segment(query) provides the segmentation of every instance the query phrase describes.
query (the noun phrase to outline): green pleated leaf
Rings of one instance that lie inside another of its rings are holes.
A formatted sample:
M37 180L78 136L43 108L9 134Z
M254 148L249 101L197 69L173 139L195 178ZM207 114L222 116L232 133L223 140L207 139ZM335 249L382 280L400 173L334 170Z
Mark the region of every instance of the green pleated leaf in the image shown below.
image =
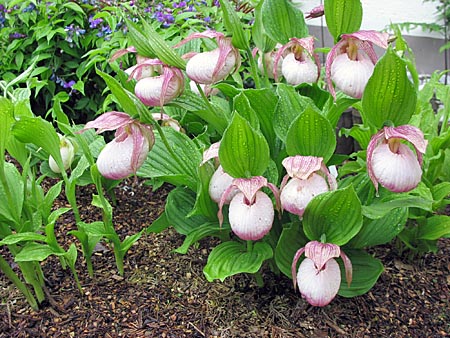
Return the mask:
M250 104L249 100L248 99L244 94L244 92L241 93L234 97L233 104L234 110L238 112L240 116L244 117L248 122L252 128L256 130L260 130L260 125L258 117L255 111Z
M359 168L356 170L360 170L359 165L355 162L349 162L344 166L340 168L339 174L341 175L352 174L339 181L339 188L344 188L349 186L353 186L357 195L363 206L371 204L375 194L375 190L374 186L367 173L363 172L353 175L355 171L347 172L341 169L349 165L355 164Z
M157 132L155 135L155 144L144 163L136 174L141 177L152 178L158 178L174 185L181 185L186 186L197 192L197 171L202 159L201 153L194 142L187 135L180 133L169 127L164 127L163 131L168 141L170 147L170 151Z
M351 240L347 245L352 248L361 248L384 244L389 242L404 229L408 216L408 208L396 208L382 217L376 219L364 218L363 225L358 234L354 237Z
M254 176L261 176L265 171L270 161L269 147L263 135L258 131L252 128L246 119L235 113L232 122L226 130L221 141L219 152L219 156L221 164L225 172L234 177L248 178Z
M278 98L272 90L268 89L248 89L242 92L247 99L251 107L255 112L259 120L260 129L266 140L268 144L272 155L275 151L276 145L276 135L274 130L273 121L274 116L276 107L278 102Z
M341 272L341 285L338 294L344 297L349 298L365 294L367 292L373 287L384 269L382 262L363 251L357 250L344 250L346 255L348 256L352 263L353 269L353 279L349 288L345 276L345 270L341 260L339 258L338 260Z
M361 25L363 12L360 0L324 0L324 10L327 27L330 33L334 38L335 42L338 41L341 34L352 33L358 31Z
M361 204L353 187L349 187L321 194L315 197L307 206L303 218L303 226L305 234L310 240L315 240L320 241L322 239L329 243L333 243L340 246L345 244L359 232L362 226L362 221Z
M188 217L194 207L195 201L195 194L186 188L178 187L169 193L166 200L165 213L168 221L180 234L187 235L199 226L210 221L206 217L199 215Z
M339 90L336 94L336 101L331 95L325 105L323 110L323 114L328 120L333 127L336 127L341 116L344 111L351 107L354 103L359 100L348 97Z
M294 222L292 223L284 224L282 232L277 243L274 256L276 264L280 271L288 277L292 279L291 271L291 267L295 253L301 248L304 247L309 240L305 235L302 229L302 222Z
M426 219L426 223L419 225L418 234L416 238L426 240L436 240L442 237L448 237L450 234L450 217L445 215L436 215Z
M49 256L53 254L57 254L51 247L45 244L41 244L33 242L28 242L22 249L22 250L15 255L15 262L43 261ZM63 254L58 254L61 255Z
M262 6L262 16L264 28L270 38L282 44L286 44L290 38L302 38L308 36L308 31L302 11L293 6L293 4L287 0L265 0Z
M209 185L211 178L214 173L215 169L212 163L208 162L198 167L198 175L199 179L198 183L198 187L195 204L190 216L195 215L202 215L206 217L211 220L217 220L217 214L218 208L217 203L212 200L209 194Z
M0 220L5 220L14 222L18 225L20 221L24 199L24 184L20 174L17 169L12 163L4 162L3 167L5 174L7 187L4 187L2 183L0 183ZM8 197L8 191L11 197L11 201Z
M327 119L310 106L294 121L293 121L288 131L286 139L286 148L288 155L293 156L298 155L323 157L325 163L330 159L333 154L336 147L336 138L334 130Z
M254 22L252 26L252 39L259 50L264 53L270 52L274 49L276 45L276 41L270 38L265 31L262 16L262 7L263 1L260 1L255 8L254 13Z
M206 237L217 237L225 239L229 237L230 232L230 228L224 226L220 227L218 223L205 223L192 230L186 237L182 245L173 251L177 252L175 253L185 254L187 253L191 245Z
M146 232L149 233L159 233L166 229L170 227L171 224L170 224L166 214L164 211L155 221L153 221L151 225L147 228Z
M240 273L255 273L259 271L263 262L268 259L272 258L273 254L271 246L264 242L255 242L251 251L247 251L246 246L238 242L229 241L220 244L213 249L210 254L206 265L203 271L208 281L211 282L217 279L221 280L222 282L228 277Z
M3 245L9 245L16 244L20 242L33 241L37 241L46 242L46 237L43 235L33 232L26 232L24 233L15 233L10 235L6 237L2 240L0 242L0 246Z
M230 34L232 38L232 42L233 46L243 50L250 50L249 39L249 32L244 30L244 28L237 14L235 9L228 0L219 0L223 15L224 25L226 29Z
M276 136L286 143L287 133L292 122L309 106L315 106L311 98L299 95L296 91L294 87L284 84L279 84L277 87L278 100L273 117L273 126Z
M60 145L60 140L52 124L40 117L23 117L14 124L12 130L14 135L20 142L27 143L31 143L42 148L46 151L53 157L59 168L64 168L61 157L59 143Z
M168 65L184 70L187 62L181 58L174 50L173 47L169 46L163 38L157 33L153 27L144 20L141 20L142 28L135 23L129 20L126 20L130 42L137 50L140 55L152 58L156 57Z
M406 64L395 52L392 48L389 48L385 54L378 62L375 67L374 71L365 88L362 99L362 105L363 109L361 113L363 118L364 122L378 129L382 128L385 121L391 121L397 126L407 124L415 110L416 106L417 96L416 90L412 82L408 79Z
M13 116L14 111L14 107L11 101L3 97L0 97L0 122L1 120L0 127L0 152L3 156L7 142L8 142L11 132L11 127L15 120Z

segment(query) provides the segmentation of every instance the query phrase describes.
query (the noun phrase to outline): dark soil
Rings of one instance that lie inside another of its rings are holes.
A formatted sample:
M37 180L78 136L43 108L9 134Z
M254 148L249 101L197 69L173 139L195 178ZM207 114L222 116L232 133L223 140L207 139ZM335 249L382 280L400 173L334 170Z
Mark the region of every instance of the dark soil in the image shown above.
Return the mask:
M89 278L80 251L77 268L84 293L79 293L69 270L63 270L57 259L51 257L42 264L46 279L47 299L39 311L31 310L22 296L4 276L0 274L0 337L245 337L450 337L450 239L440 240L439 252L411 261L393 245L378 246L372 253L384 263L385 270L372 290L365 295L349 299L337 297L325 308L313 308L294 291L290 280L283 276L275 276L267 269L262 273L266 285L260 289L249 275L240 275L221 282L208 283L202 273L210 248L218 243L204 239L184 256L171 251L182 244L183 237L170 228L159 234L145 234L130 250L125 260L125 276L118 275L112 253L107 243L103 243L93 257L95 277ZM162 212L168 188L164 187L154 192L141 182L126 181L115 189L118 203L114 210L115 224L121 237L134 233L149 225ZM99 219L98 210L90 206L92 188L86 187L79 190L79 200L85 221ZM58 224L57 232L61 243L69 244L74 238L63 235L74 226L69 213L66 219Z

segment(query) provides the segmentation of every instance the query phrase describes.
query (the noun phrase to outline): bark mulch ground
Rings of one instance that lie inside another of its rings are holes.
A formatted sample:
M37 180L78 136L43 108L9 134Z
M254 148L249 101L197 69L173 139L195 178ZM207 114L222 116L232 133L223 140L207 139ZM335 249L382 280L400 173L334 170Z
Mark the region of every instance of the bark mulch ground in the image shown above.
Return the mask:
M240 275L221 282L208 283L202 273L210 248L218 243L206 239L190 249L187 255L176 254L171 251L183 243L183 237L170 228L159 234L145 234L130 250L125 260L125 276L118 276L114 259L107 242L98 247L93 259L95 274L94 278L89 277L82 259L76 264L84 294L79 293L69 270L63 270L57 259L51 257L42 264L46 277L47 299L39 311L31 311L22 295L0 274L0 337L240 337L450 337L450 239L440 240L438 254L427 254L419 259L409 260L405 252L401 255L394 244L377 247L372 253L384 263L385 270L372 290L365 295L349 299L338 297L329 305L323 308L312 307L294 291L290 280L283 276L276 276L267 269L262 273L266 285L260 289L249 275ZM115 189L118 202L113 214L118 233L122 236L135 233L150 224L162 212L168 188L164 187L154 192L140 181L136 184L126 181ZM84 221L99 219L98 210L90 206L91 188L85 187L78 192ZM74 238L65 238L64 234L73 227L73 221L68 213L67 219L59 221L57 231L61 243L69 243Z

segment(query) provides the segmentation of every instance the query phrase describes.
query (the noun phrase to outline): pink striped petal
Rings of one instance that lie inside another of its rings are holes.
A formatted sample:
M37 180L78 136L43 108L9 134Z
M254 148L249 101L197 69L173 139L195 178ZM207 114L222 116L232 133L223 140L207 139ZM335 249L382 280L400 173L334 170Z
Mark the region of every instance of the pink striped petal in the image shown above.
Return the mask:
M96 133L101 133L104 131L114 130L124 126L132 122L133 120L128 114L121 112L113 111L104 113L94 120L88 122L82 130L80 130L80 133L88 129L93 128L98 129Z
M290 177L294 177L300 179L307 179L311 174L320 170L322 165L323 159L322 157L309 156L305 156L297 155L298 156L293 156L285 158L282 162L282 164L285 168L287 172Z

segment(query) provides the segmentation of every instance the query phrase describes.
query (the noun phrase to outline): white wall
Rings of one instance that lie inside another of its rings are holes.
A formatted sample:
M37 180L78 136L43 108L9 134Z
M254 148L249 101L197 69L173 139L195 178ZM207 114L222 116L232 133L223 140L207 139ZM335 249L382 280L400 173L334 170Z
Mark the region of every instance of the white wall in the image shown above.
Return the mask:
M437 22L436 13L437 0L432 2L420 0L361 0L363 8L363 20L361 29L384 30L390 23L413 22L417 22L432 23ZM314 7L320 5L324 1L316 0L292 0L293 3L305 13L309 12ZM437 33L423 32L421 28L403 33L413 36L420 36L440 38L441 36ZM308 25L321 26L321 18L308 20Z

